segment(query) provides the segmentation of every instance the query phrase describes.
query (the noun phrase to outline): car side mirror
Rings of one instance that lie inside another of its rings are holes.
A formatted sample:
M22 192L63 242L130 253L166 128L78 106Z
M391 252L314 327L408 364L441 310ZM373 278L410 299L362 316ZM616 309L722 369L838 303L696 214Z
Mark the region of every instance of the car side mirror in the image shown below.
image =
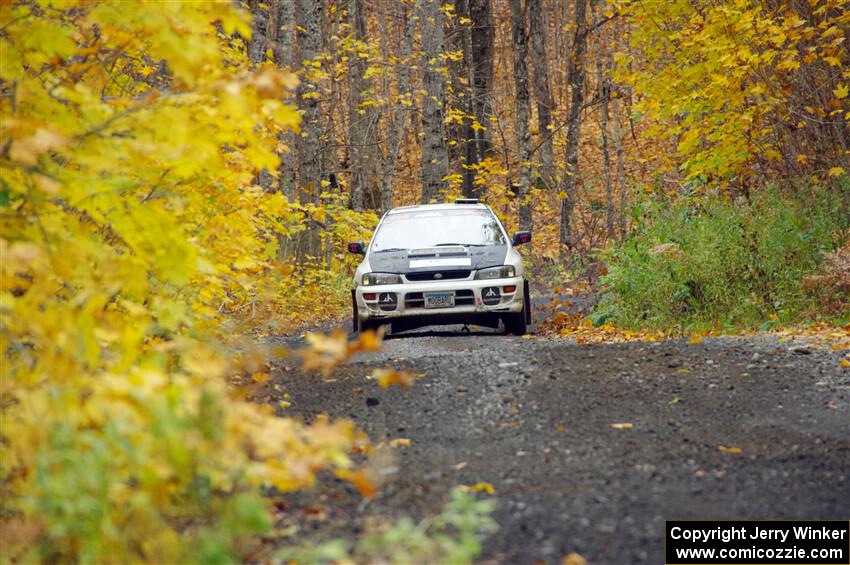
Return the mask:
M350 242L347 244L348 252L354 254L365 255L364 243L360 242Z
M513 234L512 240L512 244L515 246L531 242L532 238L532 233L529 231L518 231Z

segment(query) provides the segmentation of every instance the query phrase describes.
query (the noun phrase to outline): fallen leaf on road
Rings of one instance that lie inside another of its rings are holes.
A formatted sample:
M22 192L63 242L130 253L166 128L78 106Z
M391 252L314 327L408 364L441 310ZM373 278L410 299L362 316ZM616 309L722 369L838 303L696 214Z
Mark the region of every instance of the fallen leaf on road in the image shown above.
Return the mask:
M390 441L390 447L410 447L412 443L410 439L406 438L398 438Z
M631 429L633 428L633 424L631 423L612 423L608 426L614 429Z
M721 452L735 454L741 454L743 450L739 447L729 447L721 445L719 445L718 448Z
M354 485L362 496L366 498L372 498L377 492L377 488L369 475L365 471L361 470L353 472L347 469L337 470L336 475L340 478L348 481Z
M850 360L846 359L841 359L840 364L841 367L846 368L850 368Z
M327 518L327 516L324 506L310 506L303 509L303 513L305 517L309 520L323 520Z
M560 425L556 427L555 431L558 433L565 433L566 429L565 426L561 425Z
M393 385L398 385L404 388L411 388L415 382L418 375L408 370L403 370L399 371L391 368L381 368L373 371L372 376L382 388L387 388Z
M562 561L562 565L587 565L587 561L584 557L577 553L573 552L565 556Z
M460 487L462 491L469 492L483 492L491 495L495 493L495 490L491 483L484 482L479 482L474 485L470 486L463 485Z

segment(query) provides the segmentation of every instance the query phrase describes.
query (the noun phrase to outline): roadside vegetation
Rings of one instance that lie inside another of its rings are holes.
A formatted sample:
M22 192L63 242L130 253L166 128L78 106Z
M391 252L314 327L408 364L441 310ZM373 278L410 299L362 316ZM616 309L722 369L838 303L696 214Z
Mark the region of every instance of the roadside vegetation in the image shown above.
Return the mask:
M509 228L535 231L527 262L560 286L587 274L602 297L592 319L599 324L664 333L775 327L815 320L848 324L848 173L850 169L850 1L724 2L564 0L279 0L236 2L0 1L0 409L0 544L7 562L221 562L275 560L301 556L302 560L472 561L492 526L487 491L454 495L443 514L417 522L402 520L356 540L280 553L274 499L336 480L369 499L378 481L357 464L371 453L368 439L349 421L290 418L285 400L264 404L250 400L251 386L270 380L270 357L294 354L258 346L257 335L290 333L335 320L347 312L354 260L344 254L345 241L367 241L379 215L389 207L468 196L490 203ZM308 337L304 366L329 374L353 354L380 348L380 335L335 333ZM414 376L385 367L378 372L380 386L411 386ZM590 322L564 317L563 330Z
M700 195L680 199L669 207L647 199L641 221L629 237L603 256L609 273L600 279L600 300L591 317L595 324L611 323L629 329L672 330L687 333L765 329L824 319L843 325L850 323L847 281L814 278L819 269L848 238L850 223L845 194L823 190L801 191L791 196L771 187L753 194L750 199Z

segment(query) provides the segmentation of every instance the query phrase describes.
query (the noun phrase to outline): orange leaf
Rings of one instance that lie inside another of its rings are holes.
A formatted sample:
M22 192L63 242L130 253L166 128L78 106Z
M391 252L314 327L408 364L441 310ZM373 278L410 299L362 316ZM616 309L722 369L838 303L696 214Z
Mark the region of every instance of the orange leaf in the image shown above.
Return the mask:
M415 382L418 375L410 371L406 370L399 371L391 368L381 368L373 371L372 376L382 388L387 388L393 385L397 385L403 388L411 388Z

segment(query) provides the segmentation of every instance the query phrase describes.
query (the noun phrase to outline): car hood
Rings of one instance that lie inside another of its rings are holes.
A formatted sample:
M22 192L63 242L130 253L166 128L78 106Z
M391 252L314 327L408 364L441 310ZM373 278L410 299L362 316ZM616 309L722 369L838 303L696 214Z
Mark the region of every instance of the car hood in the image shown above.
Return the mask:
M503 265L509 249L507 245L480 247L440 247L376 253L369 253L368 262L372 272L379 272L404 274L421 271L477 270L488 267Z

